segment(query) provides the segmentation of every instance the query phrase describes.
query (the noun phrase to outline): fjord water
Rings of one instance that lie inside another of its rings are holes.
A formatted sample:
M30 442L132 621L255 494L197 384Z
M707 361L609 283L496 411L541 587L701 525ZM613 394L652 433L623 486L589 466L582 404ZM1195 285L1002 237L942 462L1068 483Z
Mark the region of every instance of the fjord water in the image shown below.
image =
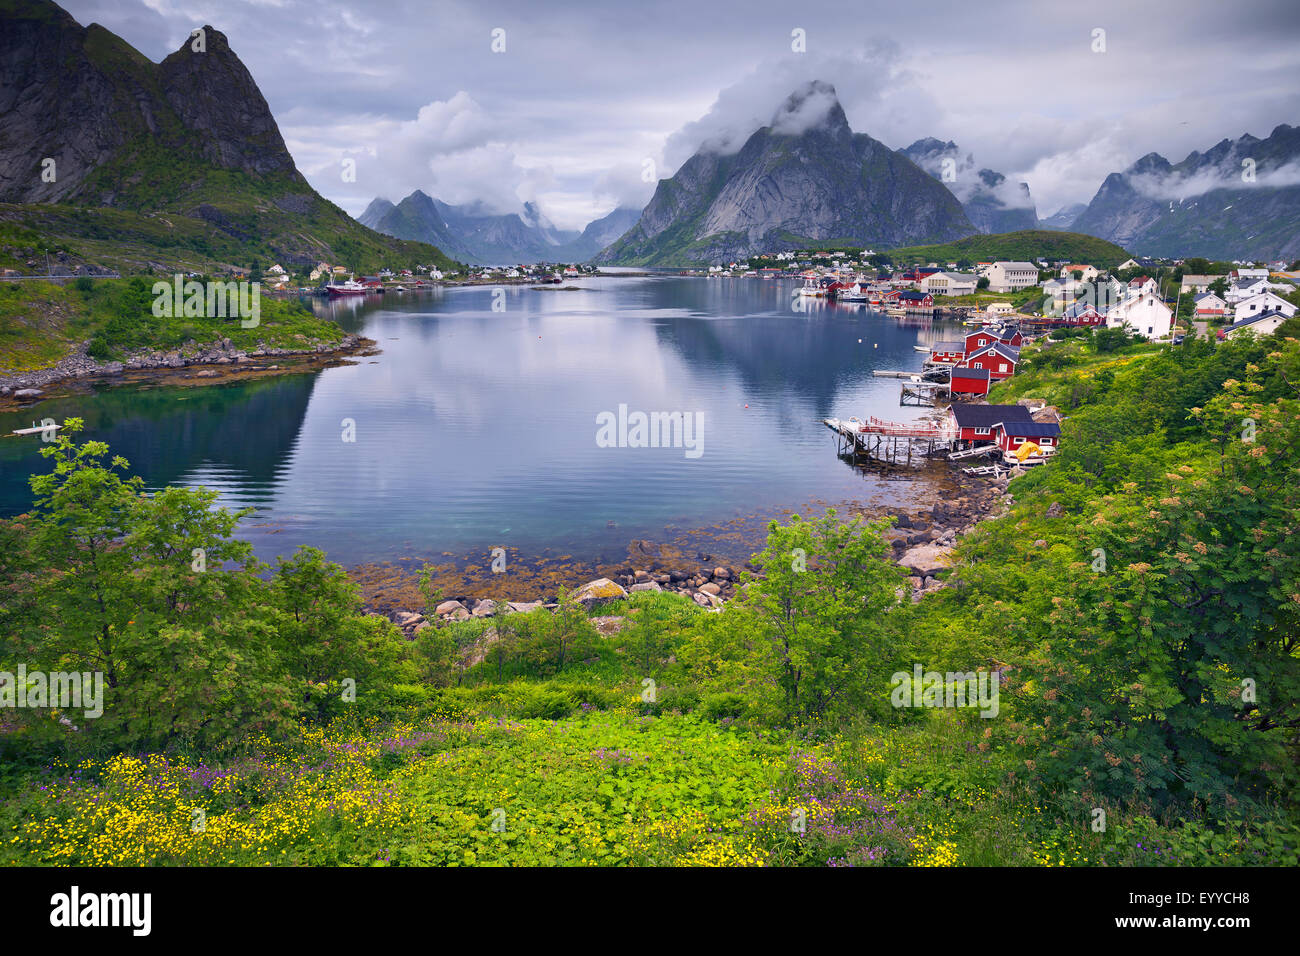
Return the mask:
M345 564L486 552L495 547L603 563L622 559L630 540L713 526L758 513L849 503L906 504L920 489L910 480L889 480L854 469L837 458L834 437L820 422L825 416L912 419L919 410L898 408L898 381L872 377L872 369L919 369L915 345L954 335L954 326L888 317L861 307L810 301L805 312L791 308L794 282L664 276L576 279L579 290L504 287L504 311L494 311L492 287L468 287L340 300L312 300L312 307L376 341L382 353L313 372L201 387L103 387L0 417L4 433L45 417L86 419L85 436L107 441L153 489L171 483L215 487L224 505L256 507L240 531L266 560L311 543ZM628 411L704 413L702 455L688 458L685 448L598 447L597 415ZM46 468L36 436L0 440L0 509L14 515L31 505L26 475ZM345 418L355 422L355 442L344 442Z

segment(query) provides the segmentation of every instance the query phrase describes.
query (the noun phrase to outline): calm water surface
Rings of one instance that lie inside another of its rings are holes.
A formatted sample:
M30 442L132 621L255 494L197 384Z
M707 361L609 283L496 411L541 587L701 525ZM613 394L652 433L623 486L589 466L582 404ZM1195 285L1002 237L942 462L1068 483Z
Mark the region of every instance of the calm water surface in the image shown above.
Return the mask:
M918 490L909 482L872 478L840 461L821 418L874 415L910 420L919 410L898 408L898 381L871 377L873 368L918 369L921 357L912 346L951 336L956 326L894 319L857 306L813 302L803 313L791 309L792 282L655 277L578 279L579 291L506 287L504 312L492 311L493 290L481 287L312 303L348 328L376 340L383 352L348 366L212 387L106 387L0 417L3 433L42 417L83 416L88 437L105 440L154 488L171 483L216 487L224 504L257 508L242 529L264 559L313 543L346 564L511 547L522 553L618 561L631 538L661 539L667 530L705 527L764 510L805 507L809 501L903 503ZM703 455L689 459L681 448L603 448L596 445L597 415L623 404L633 411L704 412ZM0 440L0 509L11 515L30 506L26 475L44 467L38 438ZM344 418L355 421L355 442L343 442Z

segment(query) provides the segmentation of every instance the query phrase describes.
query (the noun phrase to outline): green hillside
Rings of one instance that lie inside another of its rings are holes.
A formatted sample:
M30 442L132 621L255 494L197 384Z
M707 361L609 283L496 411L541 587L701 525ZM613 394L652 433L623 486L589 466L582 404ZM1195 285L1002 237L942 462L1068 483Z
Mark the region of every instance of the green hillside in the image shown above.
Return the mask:
M1111 269L1129 258L1130 254L1118 245L1095 237L1076 233L1047 230L1027 230L1000 234L980 234L941 244L896 248L887 253L896 264L966 260L977 261L1052 259L1065 259Z
M372 272L385 265L394 268L433 263L446 270L456 264L433 245L387 237L358 224L339 208L315 195L305 198L304 212L287 212L272 199L253 190L233 192L200 206L206 218L165 209L146 211L40 203L0 203L0 267L26 273L45 272L45 252L56 258L55 273L87 263L124 273L188 271L218 273L258 262L265 267L277 261L289 270L322 261L358 272Z

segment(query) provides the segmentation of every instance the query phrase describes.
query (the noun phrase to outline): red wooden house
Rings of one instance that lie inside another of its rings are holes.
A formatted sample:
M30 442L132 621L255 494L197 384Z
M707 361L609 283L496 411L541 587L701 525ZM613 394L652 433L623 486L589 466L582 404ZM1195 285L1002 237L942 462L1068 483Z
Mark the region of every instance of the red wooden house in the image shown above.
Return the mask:
M1044 422L1005 421L996 423L993 427L993 439L1005 455L1014 454L1026 442L1033 441L1047 454L1053 453L1059 444L1060 428L1058 423Z
M929 310L933 308L933 296L929 293L907 290L899 293L898 300L898 306L910 310Z
M1062 313L1061 322L1070 327L1098 327L1105 324L1105 316L1092 305L1084 303L1074 303Z
M1014 374L1019 358L1019 349L1004 345L1000 342L996 342L992 345L968 355L962 364L967 368L988 370L992 379L998 381L1009 378Z
M1019 329L1009 329L998 327L987 327L967 333L965 337L965 352L967 356L999 342L1012 347L1019 348L1023 343L1023 337Z
M958 403L950 406L950 413L958 430L958 441L977 444L987 444L994 441L993 432L994 426L1000 423L1032 423L1032 415L1024 405L980 405Z
M960 396L983 396L988 394L991 383L990 375L986 369L973 369L956 366L952 370L950 382L950 393L954 398Z
M938 364L947 364L954 365L964 360L965 356L965 349L963 341L944 341L935 343L930 346L930 355L928 362Z

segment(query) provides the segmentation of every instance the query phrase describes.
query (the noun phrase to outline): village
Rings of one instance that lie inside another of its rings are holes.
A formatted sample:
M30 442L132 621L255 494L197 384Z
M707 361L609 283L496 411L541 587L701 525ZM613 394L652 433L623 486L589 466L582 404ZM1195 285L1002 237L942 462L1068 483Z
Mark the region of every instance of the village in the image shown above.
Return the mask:
M836 263L805 272L800 294L831 301L862 302L893 315L949 313L973 328L964 335L915 347L926 354L919 371L875 370L874 376L901 379L900 405L930 406L937 410L913 422L827 418L823 423L836 433L841 456L850 461L908 465L940 455L950 460L986 458L986 463L963 466L965 474L999 477L1047 462L1060 447L1062 417L1058 409L1029 398L1014 404L987 404L991 388L1015 375L1024 344L1038 339L1051 343L1053 330L1111 329L1121 336L1176 346L1192 331L1205 336L1212 324L1219 341L1244 333L1261 336L1271 334L1296 313L1300 272L1251 266L1234 267L1223 275L1183 273L1180 262L1166 265L1129 259L1110 274L1090 264L1005 261L976 264L974 274L953 273L932 265L868 280ZM1030 293L1016 310L1009 301L972 309L947 309L935 305L936 295L971 296L977 287L996 293ZM1177 287L1172 307L1158 279L1137 271L1149 269L1159 275L1165 267L1178 270L1168 285Z

